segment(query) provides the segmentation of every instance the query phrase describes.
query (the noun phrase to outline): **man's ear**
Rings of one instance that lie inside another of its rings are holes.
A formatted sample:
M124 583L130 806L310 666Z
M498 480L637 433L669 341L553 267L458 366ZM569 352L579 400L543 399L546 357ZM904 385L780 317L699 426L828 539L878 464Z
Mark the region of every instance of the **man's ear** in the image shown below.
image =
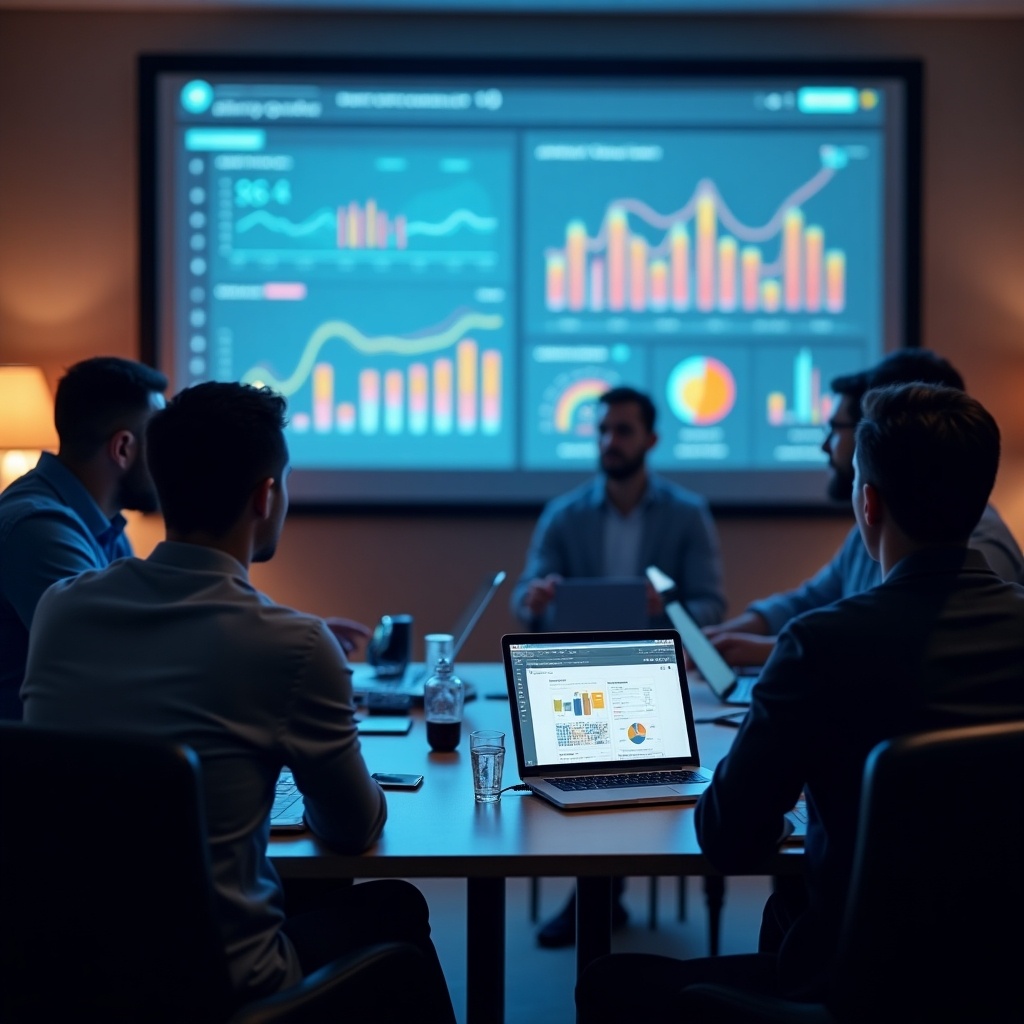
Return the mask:
M880 526L884 518L884 501L881 494L875 486L870 484L863 484L860 499L862 503L863 514L865 523L872 527Z
M252 508L257 517L261 519L268 519L272 512L275 493L275 478L269 477L260 481L254 489L252 495Z
M123 471L127 471L135 460L139 449L137 437L133 431L126 429L120 429L112 434L108 440L106 448L108 457Z
M649 451L654 448L657 443L659 439L659 435L655 432L651 430L650 435L649 442L645 451Z

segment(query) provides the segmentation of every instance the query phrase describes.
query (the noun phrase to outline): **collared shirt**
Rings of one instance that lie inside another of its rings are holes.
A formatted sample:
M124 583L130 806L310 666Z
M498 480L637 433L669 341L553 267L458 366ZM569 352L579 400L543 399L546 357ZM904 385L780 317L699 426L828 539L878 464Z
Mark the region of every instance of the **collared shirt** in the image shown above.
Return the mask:
M280 930L285 914L280 881L267 855L270 814L278 771L288 764L305 799L307 824L327 843L345 852L362 852L378 838L386 817L386 800L363 763L354 715L350 666L323 620L276 604L253 587L243 566L225 553L196 545L164 542L146 560L122 559L101 572L88 572L54 585L40 600L32 632L23 694L26 722L47 726L130 733L191 747L200 758L213 876L231 977L237 992L251 999L279 990L302 977L296 952Z
M40 595L54 582L87 570L106 567L113 560L132 555L132 548L124 530L126 521L120 514L108 519L81 481L56 456L44 452L35 468L0 493L0 718L21 718L21 709L17 694L24 675L29 632Z

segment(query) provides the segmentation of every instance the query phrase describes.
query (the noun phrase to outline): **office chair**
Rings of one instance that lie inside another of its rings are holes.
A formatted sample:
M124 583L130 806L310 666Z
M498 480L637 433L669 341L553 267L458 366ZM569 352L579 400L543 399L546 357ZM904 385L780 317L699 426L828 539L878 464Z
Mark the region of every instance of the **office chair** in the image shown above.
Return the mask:
M342 1011L328 1016L331 1006L342 1008L359 985L393 986L393 977L414 978L423 958L416 946L400 943L375 945L327 966L286 991L240 1008L229 986L227 966L214 902L197 756L188 748L128 738L64 732L15 723L0 723L0 931L0 1019L23 1024L85 1019L156 1024L273 1024L345 1019Z
M680 996L678 1019L696 1024L852 1024L856 1022L954 1024L1024 1020L1024 761L1024 721L925 732L879 743L866 759L855 861L832 982L822 1004L805 1004L746 994L724 985L689 985Z

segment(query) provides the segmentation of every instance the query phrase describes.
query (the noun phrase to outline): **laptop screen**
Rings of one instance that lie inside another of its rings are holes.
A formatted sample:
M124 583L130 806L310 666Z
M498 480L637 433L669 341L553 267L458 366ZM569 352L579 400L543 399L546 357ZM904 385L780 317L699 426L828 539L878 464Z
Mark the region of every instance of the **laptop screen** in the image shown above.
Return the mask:
M507 576L503 570L487 575L452 629L453 641L453 658L458 655L462 647L483 613L497 589Z
M678 635L672 630L648 630L631 632L578 634L519 634L502 639L521 772L574 765L606 766L640 762L645 764L696 757L696 744Z

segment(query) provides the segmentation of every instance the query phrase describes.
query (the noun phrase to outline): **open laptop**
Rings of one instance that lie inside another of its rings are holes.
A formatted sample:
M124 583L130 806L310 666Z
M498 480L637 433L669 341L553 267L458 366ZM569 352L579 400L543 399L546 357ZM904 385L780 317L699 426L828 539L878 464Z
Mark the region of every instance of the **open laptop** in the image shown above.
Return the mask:
M675 630L508 634L501 639L519 773L523 783L550 803L565 809L694 802L707 787L713 772L701 766L680 641Z
M647 628L649 624L646 606L646 584L642 577L576 577L562 580L557 584L548 627L551 631L560 632Z
M667 616L681 637L684 648L716 697L724 704L742 707L750 704L752 687L757 681L758 675L740 675L726 662L683 606L673 580L655 566L649 566L646 572L649 581L662 598Z
M411 665L401 679L381 679L375 675L372 667L368 665L353 665L353 689L358 696L371 692L394 694L407 694L415 701L422 701L424 683L433 667L420 663ZM453 637L453 660L456 664L459 653L497 591L506 577L506 572L500 570L486 575L450 631ZM475 687L456 669L466 688L466 699L475 696Z

